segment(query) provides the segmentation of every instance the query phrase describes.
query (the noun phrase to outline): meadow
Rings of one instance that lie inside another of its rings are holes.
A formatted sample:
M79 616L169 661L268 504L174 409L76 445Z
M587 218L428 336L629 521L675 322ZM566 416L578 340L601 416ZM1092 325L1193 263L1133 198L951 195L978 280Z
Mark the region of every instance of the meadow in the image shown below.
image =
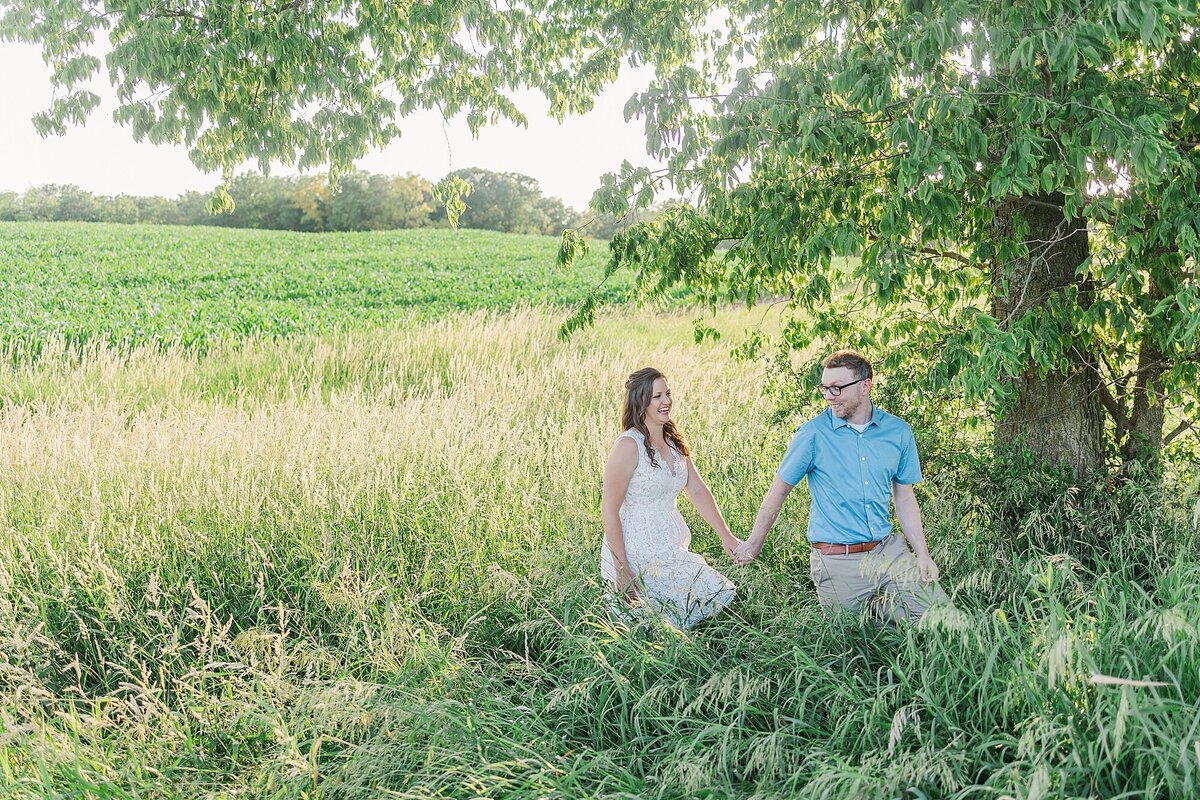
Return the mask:
M803 541L805 496L793 497L758 563L739 570L689 509L696 547L739 585L731 611L685 635L650 620L630 626L610 616L596 573L600 469L616 431L620 385L628 371L652 362L669 374L698 463L737 534L745 535L793 424L809 409L781 410L767 394L767 367L728 356L746 333L778 324L764 309L720 311L721 341L693 342L690 311L608 307L596 325L564 343L554 336L565 310L517 303L508 309L444 312L345 326L338 305L312 331L242 339L214 335L189 348L172 333L136 340L49 336L41 347L10 346L0 374L0 798L727 798L1193 798L1200 790L1200 536L1194 495L1179 484L1072 485L989 456L979 445L941 439L920 492L929 537L955 603L913 627L877 628L856 619L824 620L814 602ZM64 319L92 317L89 330L118 330L95 308L71 307L64 291ZM252 292L227 277L222 297ZM324 235L304 241L318 264ZM353 237L333 236L329 247L353 250Z

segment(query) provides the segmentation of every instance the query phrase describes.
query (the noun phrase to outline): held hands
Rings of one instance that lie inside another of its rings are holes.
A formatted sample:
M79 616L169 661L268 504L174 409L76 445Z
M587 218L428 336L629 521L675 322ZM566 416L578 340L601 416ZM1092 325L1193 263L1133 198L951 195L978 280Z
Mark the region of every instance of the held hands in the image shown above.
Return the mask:
M720 536L723 548L728 556L733 558L739 547L744 543L739 539L727 530L725 533Z
M741 544L732 555L735 561L740 565L747 565L756 558L759 554L763 545L762 541L756 541L751 537Z

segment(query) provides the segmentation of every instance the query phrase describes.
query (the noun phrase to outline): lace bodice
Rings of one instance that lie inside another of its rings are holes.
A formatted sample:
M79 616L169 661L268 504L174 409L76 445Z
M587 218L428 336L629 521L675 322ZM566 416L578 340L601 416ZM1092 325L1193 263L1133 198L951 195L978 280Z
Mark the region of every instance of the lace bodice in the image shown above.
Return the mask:
M638 464L630 480L622 510L623 517L628 509L643 503L660 504L664 502L673 502L677 496L686 486L688 475L687 463L682 454L668 446L668 453L656 452L657 466L652 465L644 447L645 436L634 428L623 432L620 437L631 438L637 446Z

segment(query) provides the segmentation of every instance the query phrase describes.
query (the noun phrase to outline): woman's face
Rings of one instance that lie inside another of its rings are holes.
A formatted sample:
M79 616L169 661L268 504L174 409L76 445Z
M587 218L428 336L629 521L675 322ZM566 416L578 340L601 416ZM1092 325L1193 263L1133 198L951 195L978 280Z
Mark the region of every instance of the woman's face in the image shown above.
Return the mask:
M673 401L669 387L665 378L658 378L653 383L649 403L643 414L643 418L646 423L662 426L670 421L670 412Z

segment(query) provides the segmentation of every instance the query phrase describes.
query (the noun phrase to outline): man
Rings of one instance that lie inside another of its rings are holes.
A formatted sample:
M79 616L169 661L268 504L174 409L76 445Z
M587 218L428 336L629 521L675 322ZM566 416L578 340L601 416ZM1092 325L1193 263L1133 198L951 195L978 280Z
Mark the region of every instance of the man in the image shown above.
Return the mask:
M923 531L921 514L912 486L923 479L912 430L906 422L874 406L870 398L873 375L871 363L856 351L842 350L823 360L822 382L818 389L829 406L823 413L799 427L759 508L751 536L736 550L735 559L745 565L757 557L792 488L807 476L812 499L807 536L811 546L811 572L820 605L829 613L838 608L859 612L865 605L872 615L890 622L905 620L915 622L932 604L948 599L936 583L940 570L929 554ZM914 552L893 531L888 509L893 499L901 530Z

